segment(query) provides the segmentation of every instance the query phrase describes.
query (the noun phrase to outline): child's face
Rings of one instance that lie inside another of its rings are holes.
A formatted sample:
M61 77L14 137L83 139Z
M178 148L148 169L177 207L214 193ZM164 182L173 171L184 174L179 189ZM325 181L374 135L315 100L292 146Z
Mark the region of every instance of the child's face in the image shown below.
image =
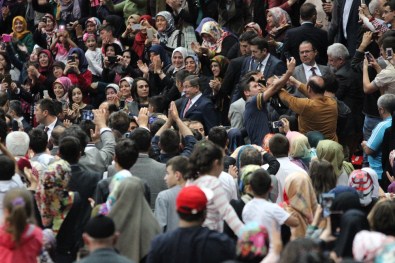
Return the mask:
M86 32L89 33L94 34L96 30L96 27L94 23L90 22L88 22L86 26Z
M94 50L96 47L96 40L93 36L89 36L85 43L85 44L88 49Z

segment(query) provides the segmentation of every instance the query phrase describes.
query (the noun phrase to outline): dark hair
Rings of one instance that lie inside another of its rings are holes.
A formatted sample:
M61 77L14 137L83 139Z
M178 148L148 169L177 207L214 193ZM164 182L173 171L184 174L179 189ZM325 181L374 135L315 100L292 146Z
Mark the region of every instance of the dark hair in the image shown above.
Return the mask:
M289 127L291 131L296 131L300 130L298 128L298 122L297 117L293 116L285 115L280 115L279 118L280 121L283 118L287 119L289 123Z
M60 140L62 140L62 138L68 136L72 136L76 138L80 141L80 147L81 155L84 155L84 152L85 148L89 141L89 138L86 132L81 129L78 125L72 125L72 126L66 129L63 133Z
M162 150L166 153L170 153L174 154L178 153L179 149L180 139L178 132L172 129L167 129L160 135L160 139L159 141L161 150Z
M48 140L48 136L46 132L44 132L44 130L37 128L33 128L29 133L29 140L30 138L29 147L36 153L41 153L45 151L47 146Z
M299 238L292 241L287 244L284 249L280 258L279 263L302 262L321 263L328 262L323 255L319 244L310 238ZM302 257L304 261L301 261Z
M102 25L99 30L99 32L103 30L107 32L111 32L114 33L115 31L114 27L112 25L108 24L104 25Z
M307 86L309 86L315 94L324 94L325 90L325 81L323 86L320 86L315 79L316 78L321 78L323 77L315 76L311 78L310 78L307 84Z
M1 155L0 158L0 166L2 170L2 171L0 174L0 181L12 180L11 179L12 177L15 173L15 162L8 157L4 155Z
M395 11L395 1L393 0L388 0L390 1L386 1L383 5L383 7L389 6L391 11Z
M212 141L215 144L224 149L226 148L226 145L228 140L226 128L222 126L218 126L211 128L208 134L208 140Z
M160 128L164 125L166 121L161 118L156 118L150 125L150 129L151 137L155 136L155 135Z
M241 153L240 151L239 162L239 166L242 167L253 164L254 165L262 165L262 158L261 154L258 150L251 146L244 148Z
M0 119L6 121L6 114L3 108L0 108Z
M48 111L48 114L54 116L56 116L57 115L55 109L54 102L50 99L43 99L38 102L38 103L42 111Z
M371 213L368 218L369 219L372 230L383 233L383 234L391 236L395 236L395 201L391 200L384 200L386 201L379 202L373 207Z
M195 179L199 177L199 175L204 175L208 173L213 167L213 163L217 160L222 162L223 158L223 154L221 148L210 141L205 140L196 143L193 151L189 159L189 163L190 167L189 171L190 173L187 177Z
M129 53L130 57L130 62L128 66L135 65L139 59L139 57L136 52L132 49L126 49L122 51L122 55L124 55L124 53ZM133 63L135 64L132 64Z
M247 98L245 94L243 93L246 91L250 91L250 83L255 81L255 80L252 76L247 79L245 79L243 78L239 85L240 85L241 91L242 91L241 94L244 100L247 100Z
M203 90L201 90L202 88L200 84L199 77L200 76L194 75L190 75L186 77L185 76L184 82L189 81L191 86L196 87L198 87L201 92Z
M1 107L5 106L8 101L8 96L6 92L1 91L0 94L0 107Z
M307 21L313 19L313 17L317 15L316 5L309 3L304 3L300 8L300 17L303 21Z
M284 157L288 156L289 149L290 145L288 140L284 135L280 134L275 134L269 141L269 147L270 151L274 157Z
M188 70L182 69L178 71L177 71L175 75L175 80L180 82L184 82L185 78L191 74L187 71Z
M314 188L317 196L318 196L323 193L329 192L332 189L336 187L337 179L337 177L334 171L333 165L329 162L327 160L321 159L323 160L315 159L311 161L309 171L309 175L312 181L313 188Z
M71 164L77 164L81 155L81 151L80 142L76 137L72 136L65 136L60 140L59 149L59 154L61 158L65 160Z
M130 123L130 120L128 114L123 111L117 111L119 112L114 112L110 115L109 120L109 127L120 132L122 135L128 132Z
M247 31L243 33L239 36L239 42L246 41L248 42L254 38L258 36L258 34L254 31Z
M205 220L206 216L206 209L195 214L190 214L182 213L178 211L177 212L180 218L181 219L188 222L203 222Z
M117 143L115 147L115 158L118 165L124 169L125 169L129 170L135 163L138 157L139 153L138 148L135 142L129 139L125 138L117 142Z
M18 100L11 100L9 106L10 110L14 111L16 115L16 116L20 117L24 115L23 114L22 103Z
M132 85L131 90L131 94L132 98L138 102L139 102L139 97L137 91L137 82L140 81L145 81L149 86L149 82L146 78L140 77L136 78L135 78Z
M153 112L158 113L163 113L165 110L166 105L165 103L165 99L162 95L159 95L151 97L147 100L149 101L149 105L153 108Z
M54 103L55 116L59 116L58 115L63 112L63 107L62 102L55 100Z
M89 141L93 140L92 139L90 135L90 130L95 130L95 125L92 120L82 120L79 124L79 126L86 134L89 138Z
M6 65L4 66L5 72L9 72L11 69L11 63L12 65L10 58L6 52L0 52L0 56L1 55L3 56L5 61L6 61Z
M72 104L74 103L72 99L72 96L73 90L79 88L82 94L82 96L83 98L84 96L82 92L82 89L81 88L77 86L74 86L70 88L68 92L69 104L70 109L72 109Z
M395 38L394 36L390 36L388 37L387 37L383 39L383 43L382 46L385 51L387 48L391 48L394 52L395 50ZM395 0L393 1L391 1L395 3ZM395 9L394 10L395 12Z
M270 191L271 185L271 178L269 174L265 170L260 168L256 170L250 175L250 179L249 183L254 194L258 196L262 196Z
M327 91L335 94L337 91L339 87L339 83L336 77L333 73L328 73L323 76L323 77L325 85L324 86L325 91Z
M166 166L167 167L171 166L171 168L173 171L174 172L180 172L182 175L184 180L185 178L186 180L185 175L187 175L189 167L189 161L187 157L183 156L176 156L167 161Z
M8 131L8 129L6 121L0 118L0 138L1 142L4 142L6 138Z
M251 45L257 46L259 50L263 51L264 49L269 50L269 46L267 41L262 37L258 36L259 37L256 37L250 40L249 43Z
M129 136L130 139L134 141L136 145L138 150L141 154L143 152L145 153L149 151L151 144L151 136L150 132L147 129L143 128L137 128L131 132Z

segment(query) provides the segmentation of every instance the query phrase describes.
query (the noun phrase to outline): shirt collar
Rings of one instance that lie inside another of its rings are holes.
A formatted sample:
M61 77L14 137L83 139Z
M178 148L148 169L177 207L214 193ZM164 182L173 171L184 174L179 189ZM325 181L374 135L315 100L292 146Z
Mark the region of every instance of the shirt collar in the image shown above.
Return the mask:
M196 102L202 95L202 93L199 93L199 94L192 98L191 100L191 104L192 106L195 102L196 104Z

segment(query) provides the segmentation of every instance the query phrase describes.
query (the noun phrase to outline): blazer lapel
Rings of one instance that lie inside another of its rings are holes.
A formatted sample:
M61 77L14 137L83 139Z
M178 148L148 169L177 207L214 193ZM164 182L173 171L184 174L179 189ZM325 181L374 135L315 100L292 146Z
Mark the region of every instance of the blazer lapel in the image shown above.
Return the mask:
M269 56L271 57L269 57L266 65L265 66L263 74L266 80L267 79L272 76L267 75L270 73L269 71L271 67L272 63L272 55Z

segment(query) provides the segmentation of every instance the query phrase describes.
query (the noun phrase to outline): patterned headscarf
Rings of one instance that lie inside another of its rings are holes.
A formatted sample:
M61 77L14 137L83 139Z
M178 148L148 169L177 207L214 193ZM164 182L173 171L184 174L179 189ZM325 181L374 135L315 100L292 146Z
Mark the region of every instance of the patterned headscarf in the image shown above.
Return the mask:
M213 62L217 62L219 65L220 69L220 73L219 77L221 80L224 76L226 71L229 64L229 60L225 57L221 55L216 55L209 61Z
M49 165L47 170L44 173L42 177L39 177L39 181L38 188L35 195L36 202L41 215L43 225L46 227L52 225L52 229L55 234L57 234L62 224L73 204L74 200L74 193L68 191L68 185L71 175L71 168L68 162L60 160Z
M221 28L217 22L213 21L211 21L204 23L200 34L206 34L212 37L215 41L215 43L211 43L207 41L203 40L202 46L207 48L212 51L215 51L216 53L220 53L222 49L222 43L225 37L226 37L231 34L230 33L225 31Z
M368 206L372 201L372 196L374 188L374 185L372 177L368 172L361 170L357 169L359 170L355 170L350 174L349 179L349 186L354 188L358 193L361 205L364 206Z
M236 252L238 259L242 259L244 261L254 260L259 259L263 259L267 255L269 248L269 235L267 229L263 226L255 222L251 222L243 226L240 231L238 236L240 237L237 243L237 252Z
M395 241L394 237L386 236L385 234L378 232L362 230L354 237L352 249L353 251L353 255L355 260L363 262L373 262L377 252L387 244Z
M185 62L187 58L192 58L195 62L196 68L194 72L190 72L193 74L199 75L201 68L200 62L198 56L195 54L190 54L185 57L184 62Z
M160 42L167 45L168 39L171 35L176 29L174 24L174 20L172 15L170 12L166 11L161 11L155 16L156 20L158 16L161 16L166 20L167 24L166 28L164 32L158 32Z
M313 188L310 177L307 174L299 172L289 174L285 180L283 199L289 206L287 208L291 214L293 211L297 217L299 222L299 226L291 229L292 236L296 238L305 236L307 225L312 223L314 213L317 207L317 200L314 188Z
M395 242L394 242L385 246L378 254L375 258L374 262L377 263L381 263L394 262L395 260Z
M289 15L286 11L279 7L275 7L268 9L266 13L270 13L272 15L274 24L274 28L273 26L272 28L268 26L266 27L266 31L270 34L275 34L277 31L278 30L284 27L291 25L291 19Z
M251 22L247 24L244 27L244 31L247 31L247 29L252 29L259 35L257 36L262 36L262 30L260 26L258 26L260 25L254 22Z
M12 25L13 35L19 40L20 40L24 38L26 34L30 33L31 32L27 30L27 23L23 16L17 16L13 18ZM19 33L16 32L15 27L16 20L19 20L23 25L23 31Z

